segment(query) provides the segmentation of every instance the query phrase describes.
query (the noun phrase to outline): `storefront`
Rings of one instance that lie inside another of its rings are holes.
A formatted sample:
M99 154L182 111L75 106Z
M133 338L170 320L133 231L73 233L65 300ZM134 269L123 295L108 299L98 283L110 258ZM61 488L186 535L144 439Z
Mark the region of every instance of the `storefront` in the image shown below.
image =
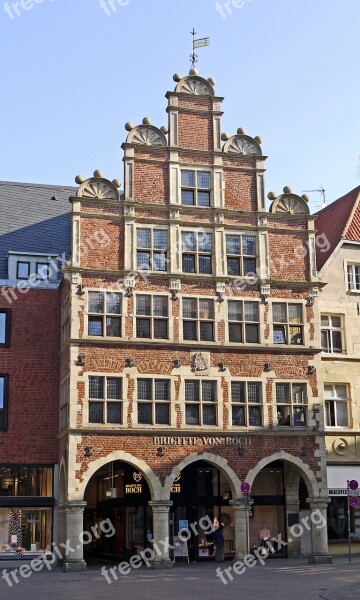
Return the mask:
M85 493L86 508L84 512L84 531L91 531L93 527L109 518L115 530L115 535L108 537L103 535L95 539L84 548L86 558L99 557L115 560L126 560L142 551L146 547L150 547L150 541L153 537L152 530L152 510L148 504L151 498L148 485L142 473L130 465L119 460L106 465L97 471L90 480Z
M7 467L0 466L0 558L5 559L43 553L51 548L53 533L53 514L55 502L53 488L54 470L52 466L11 465Z
M360 466L347 466L334 465L328 466L327 473L329 493L328 518L328 539L331 552L347 552L348 534L348 528L349 524L348 515L347 481L355 479L360 483ZM352 541L356 543L356 547L355 551L359 552L360 538L360 504L357 508L350 507L350 531Z

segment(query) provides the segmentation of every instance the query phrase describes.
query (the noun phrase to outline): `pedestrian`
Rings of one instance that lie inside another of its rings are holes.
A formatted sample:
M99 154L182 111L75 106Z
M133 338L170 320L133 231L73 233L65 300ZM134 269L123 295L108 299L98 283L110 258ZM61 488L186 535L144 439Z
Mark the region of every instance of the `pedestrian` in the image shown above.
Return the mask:
M213 532L213 537L215 544L215 562L225 561L224 560L224 537L223 533L224 525L222 522L217 529Z

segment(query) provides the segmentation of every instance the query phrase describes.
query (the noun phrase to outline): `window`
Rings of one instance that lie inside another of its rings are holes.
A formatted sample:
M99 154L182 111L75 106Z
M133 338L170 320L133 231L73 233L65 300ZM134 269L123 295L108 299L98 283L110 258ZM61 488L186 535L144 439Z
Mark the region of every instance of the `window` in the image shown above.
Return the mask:
M226 235L226 247L227 271L228 275L241 276L245 276L250 273L252 274L256 272L256 236L246 235Z
M7 431L8 421L8 375L0 375L0 431Z
M232 426L262 426L262 384L259 382L236 382L231 383L232 417Z
M38 263L37 261L36 266L36 272L38 279L42 280L43 281L48 281L49 279L50 271L50 267L48 263Z
M10 309L0 309L0 347L8 347L10 343Z
M328 315L321 315L321 343L323 351L329 353L343 353L342 334L342 325L340 316Z
M349 423L348 410L348 391L346 385L325 385L324 390L325 406L326 426L331 427L348 427Z
M237 343L259 343L259 304L256 302L248 302L240 300L232 301L228 301L228 313L229 341Z
M136 337L140 338L157 339L168 339L168 296L136 295Z
M302 304L284 303L273 303L273 344L289 344L294 345L303 344L303 311Z
M186 425L217 425L217 396L216 381L203 381L185 380L185 399L186 421Z
M97 423L122 424L122 383L121 378L115 377L93 376L89 376L89 423Z
M183 297L183 340L204 341L214 341L214 300L195 298L189 298Z
M189 273L212 274L212 269L213 236L211 233L197 232L188 232L182 232L182 269L184 273Z
M35 467L23 465L16 466L0 466L0 496L17 497L44 497L51 498L53 495L53 468L49 467Z
M137 379L138 424L161 425L170 425L170 381L163 379Z
M29 278L30 270L30 263L28 262L21 261L17 261L17 279L27 279Z
M88 335L94 336L111 337L121 337L121 294L110 292L88 292Z
M276 397L277 419L277 424L280 426L307 426L307 393L306 384L298 383L276 383Z
M211 175L211 173L207 171L183 170L181 172L181 204L186 205L206 207L210 206Z
M137 269L140 270L167 271L167 266L168 233L165 229L138 228L137 231Z
M355 292L360 292L360 265L350 264L348 264L347 267L348 290Z

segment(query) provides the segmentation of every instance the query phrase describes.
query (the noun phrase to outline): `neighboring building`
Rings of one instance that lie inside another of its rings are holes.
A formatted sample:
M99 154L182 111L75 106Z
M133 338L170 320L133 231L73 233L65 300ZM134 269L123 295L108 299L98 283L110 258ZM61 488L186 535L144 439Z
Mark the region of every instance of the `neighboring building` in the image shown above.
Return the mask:
M0 204L1 210L0 233L0 559L13 556L19 546L29 554L50 549L52 540L57 537L56 494L58 479L58 422L60 327L59 277L58 262L70 249L69 195L73 188L0 182Z
M252 138L239 128L235 136L221 135L221 98L214 95L214 83L191 71L188 77L175 76L176 91L167 93L169 127L155 128L147 117L139 127L127 123L128 137L123 145L125 172L124 195L119 199L119 181L109 182L98 171L89 179L78 177L79 188L72 196L72 261L65 269L62 288L61 411L60 421L59 542L69 539L76 551L65 559L66 570L85 569L80 535L110 517L116 528L114 537L103 536L85 547L86 552L114 559L127 558L177 532L182 520L191 524L205 516L225 524L226 556L243 556L247 549L244 497L239 486L249 481L254 502L250 519L250 543L258 544L261 530L288 540L289 528L317 510L324 518L328 501L323 415L318 387L320 332L316 311L318 281L315 262L316 232L305 198L293 194L289 188L273 199L269 212L265 209L264 162L259 138ZM309 554L312 562L329 562L326 529L311 523L311 531L278 550L279 555ZM202 529L187 541L191 559L198 560L211 554ZM169 566L169 554L155 556L155 566Z
M317 233L328 240L322 252L318 249L317 263L320 277L327 284L322 290L319 297L319 307L321 315L321 336L323 352L321 356L324 391L326 448L327 452L329 497L328 522L329 540L332 552L347 552L348 523L346 490L348 480L356 479L360 483L360 187L358 187L319 212L316 221ZM351 508L350 527L353 539L358 542L355 547L360 550L360 508Z

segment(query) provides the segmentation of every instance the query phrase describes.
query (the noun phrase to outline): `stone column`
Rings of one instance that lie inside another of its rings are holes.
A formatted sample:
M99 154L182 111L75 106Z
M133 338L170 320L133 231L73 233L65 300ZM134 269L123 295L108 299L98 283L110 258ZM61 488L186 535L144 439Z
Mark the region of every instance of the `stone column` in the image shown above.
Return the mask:
M286 515L287 519L288 529L293 525L300 525L299 511L299 507L300 503L299 500L295 500L291 499L286 501ZM291 538L292 540L289 544L287 548L289 558L298 558L301 554L301 537L296 537L292 539L292 536L288 534L288 538Z
M164 542L164 544L171 543L169 525L169 510L172 505L172 501L166 501L156 500L149 502L149 506L152 508L153 516L153 538L154 542L153 549L154 553L153 568L155 569L172 567L172 562L169 556L169 549L160 542Z
M234 500L230 500L230 504L234 507L234 517L235 539L235 553L234 560L238 560L243 558L247 555L248 549L247 550L246 527L246 519L248 519L248 515L246 515L245 504L245 498Z
M66 507L64 504L60 504L57 511L58 515L58 534L54 541L55 541L59 550L62 554L64 556L65 549L59 544L66 544ZM59 555L57 557L60 563L64 562Z
M307 501L310 505L311 533L311 554L308 561L312 564L327 564L333 562L328 550L327 519L327 506L329 502L329 498L320 497L315 498L308 498Z
M66 572L78 572L86 570L86 563L83 558L83 518L84 508L87 503L83 501L70 501L65 503L66 531L66 538L67 548L65 551L63 569Z

